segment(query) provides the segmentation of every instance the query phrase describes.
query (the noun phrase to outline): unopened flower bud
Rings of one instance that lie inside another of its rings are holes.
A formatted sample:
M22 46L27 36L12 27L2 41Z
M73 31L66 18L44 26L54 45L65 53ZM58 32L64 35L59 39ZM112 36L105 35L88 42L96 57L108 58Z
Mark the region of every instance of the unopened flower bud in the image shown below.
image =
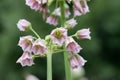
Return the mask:
M77 31L76 35L78 39L89 39L90 40L91 39L90 32L89 28L87 29L82 29L78 31Z
M31 23L28 21L24 19L20 19L17 24L18 29L21 31L26 31L30 26L31 28Z
M65 22L65 28L69 29L74 28L77 24L76 20L73 18Z

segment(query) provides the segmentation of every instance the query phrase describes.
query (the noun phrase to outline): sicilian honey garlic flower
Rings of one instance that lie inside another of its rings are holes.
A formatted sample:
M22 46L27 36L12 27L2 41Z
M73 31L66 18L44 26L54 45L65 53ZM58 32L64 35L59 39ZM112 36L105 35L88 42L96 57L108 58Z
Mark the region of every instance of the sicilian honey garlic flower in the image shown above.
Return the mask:
M70 54L74 54L79 53L81 49L82 49L79 45L73 38L69 37L66 39L65 45L66 49Z
M24 37L20 37L20 39L18 45L19 46L24 50L22 51L26 51L31 52L32 47L33 43L33 37L31 36L22 36Z
M77 35L76 33L78 39L89 39L90 41L91 38L90 33L90 29L89 28L87 29L82 29L77 31Z
M16 63L20 63L23 67L26 66L31 66L35 63L33 61L32 54L29 52L24 52L20 58L18 59Z
M17 24L18 29L21 31L26 31L30 26L31 28L31 23L28 21L24 19L20 19Z
M36 55L44 55L47 51L48 50L45 44L45 42L40 39L38 39L33 43L32 52Z
M87 61L82 57L79 55L75 55L71 56L70 60L70 64L73 69L79 67L80 66L84 66L84 65Z
M67 30L63 28L57 28L53 30L50 35L51 35L51 37L54 43L58 44L58 45L62 46L63 42L65 42L65 41L67 37Z

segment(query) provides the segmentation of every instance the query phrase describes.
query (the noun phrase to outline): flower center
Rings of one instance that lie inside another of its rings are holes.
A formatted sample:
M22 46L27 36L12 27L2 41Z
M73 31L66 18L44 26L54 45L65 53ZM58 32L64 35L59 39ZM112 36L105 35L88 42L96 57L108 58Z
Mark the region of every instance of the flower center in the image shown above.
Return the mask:
M63 36L63 34L61 30L57 30L54 32L54 36L59 39L60 38L64 37Z

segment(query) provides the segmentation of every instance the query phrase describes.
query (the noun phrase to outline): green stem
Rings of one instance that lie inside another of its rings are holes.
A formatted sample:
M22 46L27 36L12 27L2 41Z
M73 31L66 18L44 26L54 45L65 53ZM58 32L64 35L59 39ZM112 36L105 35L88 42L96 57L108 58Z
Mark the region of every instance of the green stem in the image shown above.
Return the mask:
M66 52L64 52L64 62L65 68L66 80L72 80L71 71L71 69L70 64L68 58L69 60L69 54L66 50Z
M52 80L52 55L53 54L49 53L47 55L47 80Z
M65 17L65 9L64 5L65 1L64 3L65 0L60 0L60 4L59 2L60 6L61 14L61 26L64 27Z
M36 38L40 38L40 37L35 30L31 27L30 26L30 30L38 37Z
M71 73L71 68L69 62L68 58L69 60L69 53L66 51L65 46L64 44L64 51L65 49L64 54L64 61L65 69L65 73L66 79L64 80L72 80ZM61 26L64 27L65 19L65 10L64 6L65 0L60 0L60 4L61 14Z

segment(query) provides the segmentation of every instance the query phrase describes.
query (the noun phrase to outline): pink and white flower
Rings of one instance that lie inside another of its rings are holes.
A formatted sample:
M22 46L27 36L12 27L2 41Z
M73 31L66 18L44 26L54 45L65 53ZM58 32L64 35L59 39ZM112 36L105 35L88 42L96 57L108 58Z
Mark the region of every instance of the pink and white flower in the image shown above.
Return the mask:
M54 43L58 44L58 45L62 46L63 42L65 42L65 41L67 37L67 30L63 28L57 28L53 30L50 35L51 35L51 37Z
M19 63L23 66L32 66L34 64L32 56L32 54L28 52L24 52L20 58L18 59L16 63Z
M82 57L79 55L73 55L75 56L71 56L70 60L70 64L73 69L79 67L80 66L84 66L84 65L87 61Z
M89 28L87 29L82 29L78 31L77 32L77 38L80 39L89 39L90 40L91 39L90 32Z
M26 0L26 5L27 5L32 9L36 11L39 11L41 7L40 2L39 0Z
M75 18L77 16L81 16L83 14L87 14L85 13L89 12L89 6L88 8L87 1L85 0L73 0L73 7L74 11L73 9Z
M70 54L74 54L79 53L82 48L81 48L77 42L75 42L75 40L73 38L69 37L67 38L65 43L67 43L65 45L66 49Z
M81 0L80 3L81 4L83 13L86 14L88 11L89 13L89 6L88 8L87 1L85 0Z
M69 29L70 28L74 28L77 24L76 20L73 18L65 22L65 27Z
M73 8L74 17L79 16L83 15L82 14L81 12L74 7Z
M18 29L21 31L26 31L31 25L32 24L28 21L24 19L20 19L17 24Z
M41 40L41 39L37 39L33 44L32 50L35 55L44 55L47 51L48 50L45 44L46 43Z
M61 16L61 12L60 7L58 8L56 8L53 13L53 15L60 16ZM65 17L68 18L69 18L70 14L71 14L69 10L69 7L66 7L65 10Z
M46 23L50 24L51 25L57 26L58 25L58 21L57 16L51 15L48 17L47 18Z
M33 41L33 37L31 36L23 36L22 38L21 36L18 44L18 46L22 47L23 51L26 51L31 52Z

